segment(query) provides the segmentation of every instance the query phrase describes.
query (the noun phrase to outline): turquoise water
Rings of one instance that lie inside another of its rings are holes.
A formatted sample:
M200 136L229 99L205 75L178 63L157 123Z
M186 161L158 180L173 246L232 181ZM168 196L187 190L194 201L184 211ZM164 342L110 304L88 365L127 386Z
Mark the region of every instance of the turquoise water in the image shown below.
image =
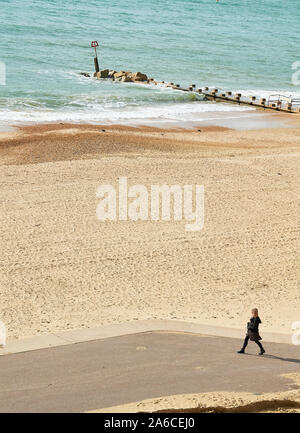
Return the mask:
M89 45L92 40L99 40L99 67L146 72L151 77L184 85L193 83L260 94L277 93L300 94L300 87L292 84L292 64L300 59L300 0L222 0L218 3L214 0L152 0L148 2L117 0L31 0L0 0L0 61L6 64L6 86L0 85L0 124L32 122L66 121L83 122L128 122L152 119L186 120L200 118L205 112L236 111L244 109L226 104L217 104L201 102L192 95L170 90L87 79L78 75L80 71L93 72L93 52Z

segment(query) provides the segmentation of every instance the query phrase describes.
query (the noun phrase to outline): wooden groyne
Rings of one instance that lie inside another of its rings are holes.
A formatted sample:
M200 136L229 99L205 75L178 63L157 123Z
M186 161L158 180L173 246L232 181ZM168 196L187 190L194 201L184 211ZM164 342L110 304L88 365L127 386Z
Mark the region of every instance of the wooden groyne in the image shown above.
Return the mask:
M186 88L182 87L178 84L174 85L174 83L155 82L155 84L163 84L167 87L170 87L176 90L187 92L192 92L198 95L202 95L204 99L217 102L226 102L241 105L246 105L257 108L293 113L300 113L300 98L290 98L284 95L277 94L271 95L267 98L264 98L256 96L245 96L240 93L236 93L232 91L226 91L215 88L203 87L205 88L196 88L195 83Z
M240 93L235 93L231 91L220 91L217 89L211 89L207 88L201 89L197 89L198 93L203 94L207 100L234 103L240 105L246 105L259 108L285 112L292 113L300 113L300 99L295 99L289 98L283 95L273 95L268 98L262 98L255 96L244 96Z
M219 102L224 102L253 107L266 110L271 110L296 114L294 113L300 114L300 98L293 98L278 94L272 95L267 98L257 96L248 96L228 90L226 91L215 88L205 87L198 89L194 83L188 87L183 87L172 82L158 81L152 78L148 78L147 75L140 72L118 71L117 71L107 69L94 72L94 77L97 79L110 79L114 81L127 82L132 82L147 85L152 85L161 86L179 91L190 92L202 97L205 100ZM90 77L90 75L86 73L80 73L86 77Z

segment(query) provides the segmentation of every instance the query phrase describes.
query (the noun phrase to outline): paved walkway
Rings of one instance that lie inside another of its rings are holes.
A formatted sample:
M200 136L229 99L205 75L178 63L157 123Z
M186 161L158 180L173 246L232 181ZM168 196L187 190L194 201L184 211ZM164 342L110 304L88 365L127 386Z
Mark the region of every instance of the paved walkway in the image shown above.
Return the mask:
M8 355L0 357L0 412L79 412L113 406L155 397L185 393L196 393L212 391L247 391L257 393L283 391L296 388L293 383L280 375L285 373L300 372L300 347L285 344L265 343L267 354L262 357L257 356L258 349L254 343L250 344L246 355L237 355L236 350L240 348L241 342L233 338L204 336L197 334L158 332L152 332L110 338Z
M59 346L68 345L74 343L79 343L114 337L155 331L182 332L214 336L238 338L239 340L245 333L245 329L232 328L220 326L203 324L192 322L172 320L163 320L151 319L149 320L142 320L104 325L93 328L85 328L63 331L59 333L37 336L9 341L6 347L0 349L0 356L14 353L27 352L27 351ZM267 332L261 329L264 341L278 343L284 343L291 344L292 340L292 333L281 333Z

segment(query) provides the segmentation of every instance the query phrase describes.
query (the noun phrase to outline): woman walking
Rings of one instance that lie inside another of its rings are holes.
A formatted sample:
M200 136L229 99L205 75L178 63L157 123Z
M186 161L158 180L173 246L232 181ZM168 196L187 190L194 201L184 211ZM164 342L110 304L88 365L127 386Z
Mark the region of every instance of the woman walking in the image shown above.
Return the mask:
M258 310L259 309L255 308L251 310L252 316L249 321L247 325L247 331L243 346L241 350L237 352L240 353L245 353L245 348L247 347L249 339L254 342L259 346L260 350L259 356L260 355L264 355L265 351L262 345L259 340L261 340L261 338L259 334L259 325L261 321L258 315Z

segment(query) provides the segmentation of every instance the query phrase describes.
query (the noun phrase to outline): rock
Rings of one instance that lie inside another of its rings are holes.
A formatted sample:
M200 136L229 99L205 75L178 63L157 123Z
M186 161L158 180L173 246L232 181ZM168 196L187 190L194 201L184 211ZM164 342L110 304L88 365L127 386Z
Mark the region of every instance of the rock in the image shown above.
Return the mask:
M114 79L118 81L120 79L127 73L123 71L120 72L116 72L114 75Z
M81 72L78 74L86 77L90 77L90 74L89 73Z
M133 81L140 81L138 82L148 81L148 79L147 75L140 72L136 72L131 74L131 77Z
M109 78L113 79L115 74L118 72L114 70L109 70L108 78Z
M124 75L122 76L120 81L125 82L131 82L133 81L131 77L128 75Z
M101 78L108 78L109 74L109 70L107 69L103 69L105 70L102 70L96 74L96 75L98 79Z
M97 77L98 78L109 78L116 81L129 82L148 82L148 78L147 75L140 72L137 72L133 73L129 71L119 71L104 69L106 70L102 70L96 74L93 75Z

